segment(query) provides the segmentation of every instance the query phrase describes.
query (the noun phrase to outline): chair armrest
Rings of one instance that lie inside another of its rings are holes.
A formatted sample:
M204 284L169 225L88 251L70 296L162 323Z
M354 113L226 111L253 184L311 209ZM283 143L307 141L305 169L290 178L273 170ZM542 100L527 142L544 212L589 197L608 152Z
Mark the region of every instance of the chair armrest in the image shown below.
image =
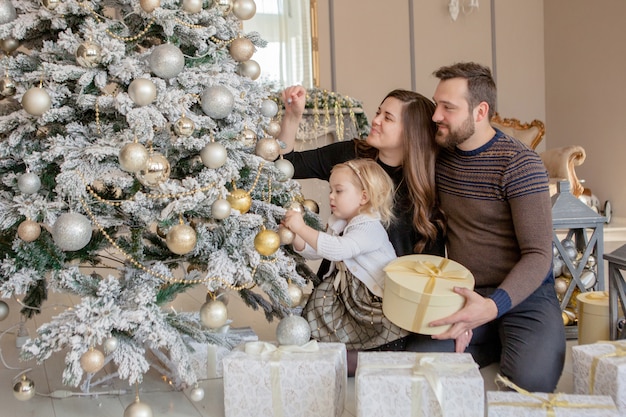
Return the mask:
M586 157L585 149L580 146L576 145L572 145L546 150L540 155L548 172L550 179L563 180L569 180L572 194L577 197L583 193L584 188L576 175L575 168L583 163Z

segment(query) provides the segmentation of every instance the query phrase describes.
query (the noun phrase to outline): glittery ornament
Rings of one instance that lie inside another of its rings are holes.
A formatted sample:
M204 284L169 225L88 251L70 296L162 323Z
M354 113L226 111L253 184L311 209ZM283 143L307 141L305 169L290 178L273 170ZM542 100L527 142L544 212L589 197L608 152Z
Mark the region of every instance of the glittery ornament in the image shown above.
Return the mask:
M255 16L256 10L256 3L252 0L234 0L233 3L232 13L240 20L248 20Z
M144 106L152 103L156 98L157 92L155 84L151 80L143 78L138 78L131 82L128 88L128 93L130 97L133 102L140 106Z
M111 353L116 350L119 345L119 343L118 339L114 336L111 336L105 340L103 344L104 351L107 355Z
M254 242L255 249L262 255L269 256L275 253L279 249L280 245L280 239L279 235L275 231L264 229L259 232L255 237Z
M135 401L132 403L125 409L123 417L153 417L153 413L151 407L147 404L141 401L140 401L139 397L136 397Z
M75 53L76 60L79 65L86 68L93 68L99 65L102 59L101 48L99 45L91 41L87 41L79 45Z
M42 0L42 4L45 5L43 6L50 10L54 10L61 2L60 0Z
M197 240L197 236L195 231L191 226L183 224L179 224L172 227L168 232L166 238L166 243L169 250L178 255L183 255L192 251L195 247Z
M206 302L201 306L199 314L201 322L205 327L212 329L216 329L226 324L228 316L227 312L227 308L225 304L221 301L217 300L211 300Z
M161 78L168 79L176 77L184 68L185 60L183 53L178 47L169 43L156 46L151 53L149 59L149 65L153 73Z
M26 242L30 242L35 241L39 237L41 233L41 229L40 225L36 222L28 219L20 223L18 227L17 233L19 238Z
M30 114L34 116L40 116L50 109L51 105L51 98L49 94L42 88L36 87L32 87L24 93L21 104L25 111Z
M200 387L196 386L190 392L189 397L192 401L197 402L202 401L200 400L204 399L205 393L204 389Z
M1 321L5 320L8 316L10 311L7 303L1 300L0 301L0 321Z
M95 373L99 371L104 365L104 356L102 352L92 347L86 352L81 356L80 361L81 368L88 373Z
M210 142L201 150L200 154L202 161L205 166L209 168L216 169L224 165L227 159L227 151L224 146L217 142Z
M192 119L185 116L183 116L174 123L173 128L176 135L182 137L189 137L194 133L195 129L195 125Z
M203 8L203 0L183 0L182 5L183 10L188 13L199 13Z
M311 331L307 320L300 316L296 316L292 315L284 318L278 323L276 330L276 339L279 345L294 345L301 346L310 341L311 335Z
M149 158L149 153L145 146L139 143L133 142L123 146L119 153L119 160L120 166L124 171L131 172L137 172L145 168Z
M233 7L233 3L232 0L214 0L214 5L220 10L222 14L226 15L226 14L230 13Z
M217 85L215 86L209 87L202 92L201 97L201 106L205 114L214 119L222 119L228 116L234 108L234 97L230 90L223 86Z
M275 121L272 121L268 123L268 125L265 130L267 134L275 138L279 135L281 131L281 127L279 123Z
M254 146L256 142L257 136L253 130L247 128L243 130L241 134L240 139L244 144L245 146L249 147Z
M261 107L261 114L266 117L270 118L275 116L278 112L278 106L276 102L273 100L267 99L262 102Z
M6 76L1 79L0 80L0 94L5 97L10 97L16 94L16 84L10 77Z
M242 76L247 77L253 80L258 79L261 73L261 68L257 61L251 59L246 61L238 63L237 69L237 73Z
M290 302L290 307L294 307L298 306L301 302L302 301L303 293L302 289L298 286L290 282L288 285L287 291L289 296Z
M34 397L36 393L35 386L34 382L30 379L23 375L21 380L16 383L13 387L13 393L16 399L21 401L25 401L29 400Z
M250 60L255 52L255 48L253 43L248 39L244 37L234 38L229 47L230 54L233 59L238 62L244 62Z
M226 218L230 216L231 212L231 204L225 199L218 199L213 202L211 209L211 214L213 218L217 220L221 220Z
M38 192L41 186L41 181L39 177L35 174L30 172L28 172L19 176L18 181L18 188L22 193L27 194L32 194Z
M280 154L281 149L280 145L276 139L272 138L264 138L257 141L255 150L255 154L264 159L268 161L274 161Z
M1 49L8 54L9 54L15 51L20 45L19 41L11 37L10 37L0 40L0 49Z
M168 180L171 173L171 167L169 162L162 154L154 152L150 155L143 169L137 172L136 176L140 183L148 187L156 187Z
M55 243L59 248L65 251L73 251L80 250L88 244L92 235L92 225L88 218L79 213L63 213L55 222L52 229L52 236Z
M294 200L290 202L284 207L287 210L292 210L300 213L304 216L304 208L303 204L297 201Z
M0 0L0 25L13 21L17 17L17 13L15 8L10 0Z
M278 233L281 245L287 245L292 243L295 237L295 234L288 228L282 225L280 225L277 232Z
M140 7L145 11L149 13L150 13L160 6L160 0L140 0Z
M319 205L313 200L309 199L305 199L302 203L302 205L314 213L319 214Z
M275 161L274 163L281 173L281 174L277 179L282 182L286 181L292 178L294 174L295 170L293 165L290 161L281 158Z
M238 210L242 215L248 212L251 206L252 202L251 196L243 190L235 189L227 196L227 199L230 204L232 209Z

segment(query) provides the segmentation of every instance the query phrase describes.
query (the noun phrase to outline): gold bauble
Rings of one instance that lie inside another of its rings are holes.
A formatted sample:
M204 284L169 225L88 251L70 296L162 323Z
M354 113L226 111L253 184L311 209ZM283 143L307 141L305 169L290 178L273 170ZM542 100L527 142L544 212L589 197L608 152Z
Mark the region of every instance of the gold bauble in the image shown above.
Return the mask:
M203 0L183 0L182 5L182 7L185 12L192 13L199 13L203 8Z
M173 128L174 131L177 136L185 137L189 137L194 133L195 129L195 125L193 121L189 117L183 116L174 123Z
M294 200L290 202L284 207L287 210L292 210L300 213L304 215L305 210L303 204L297 201Z
M139 106L143 106L151 104L155 100L157 96L157 90L156 86L150 79L144 78L137 78L130 83L128 87L128 94L132 101Z
M60 0L42 0L42 3L47 9L52 10L56 8L61 2Z
M247 128L242 131L241 135L241 139L246 147L250 147L254 145L255 145L257 137L256 133L252 130Z
M95 373L99 371L104 365L104 354L100 351L92 347L86 352L81 356L80 361L81 368L88 373Z
M216 329L223 326L227 323L228 318L227 309L226 305L222 301L216 300L211 300L204 303L200 309L199 316L202 323L205 327L212 329Z
M123 146L119 153L118 158L122 170L129 172L138 172L145 168L150 156L148 151L142 143L132 142Z
M281 131L281 125L277 121L271 120L265 130L267 134L275 138L278 137Z
M145 11L149 13L150 13L160 6L160 0L140 0L140 7Z
M250 79L254 80L258 79L261 73L261 68L257 61L253 60L249 60L247 61L241 62L238 64L237 71L239 75L250 78Z
M253 43L248 39L244 37L234 38L230 45L229 49L231 57L238 62L244 62L250 60L255 52L255 48Z
M18 227L17 233L19 238L26 242L31 242L37 239L40 235L41 231L41 227L37 222L27 219L21 223Z
M35 386L34 382L30 379L23 375L21 380L16 383L13 388L13 393L16 399L21 401L25 401L29 400L34 397L36 393Z
M138 395L133 403L132 403L125 409L123 417L153 417L153 413L149 405L139 400Z
M280 245L280 238L278 234L272 230L264 229L255 236L254 243L255 248L260 254L265 256L269 256L273 254L279 249Z
M287 291L291 302L290 307L294 307L298 306L301 302L302 301L303 293L302 289L296 285L290 282L288 285Z
M231 12L232 8L233 8L233 4L232 0L214 0L214 5L225 15Z
M280 154L280 145L275 138L264 138L257 141L255 152L256 155L268 161L273 161L277 159Z
M256 5L254 0L234 0L233 4L233 8L232 12L238 19L243 20L249 20L255 15L256 11Z
M245 214L249 211L251 207L252 201L250 194L243 190L239 189L235 189L227 196L227 200L230 204L232 209L238 210L241 214Z
M287 245L292 243L295 237L295 234L288 228L282 225L280 225L277 232L279 236L281 244L283 245Z
M572 308L571 309L575 311L577 310L577 304L578 300L577 297L581 292L581 290L576 286L570 298L567 306Z
M148 187L156 187L168 180L171 172L170 162L161 154L156 152L150 155L143 169L142 169L135 174L140 183Z
M75 52L76 62L81 66L87 68L92 68L96 67L101 63L102 57L102 51L101 47L97 44L90 41L86 41L78 46L77 50Z
M0 40L0 49L1 49L8 54L12 53L13 52L18 49L20 45L19 41L14 38L10 37Z
M183 224L179 224L172 227L167 234L166 239L167 246L174 254L183 255L192 251L195 247L197 240L197 236L195 231L191 226Z
M302 204L305 207L309 210L314 213L319 214L319 205L313 200L309 199L305 199Z

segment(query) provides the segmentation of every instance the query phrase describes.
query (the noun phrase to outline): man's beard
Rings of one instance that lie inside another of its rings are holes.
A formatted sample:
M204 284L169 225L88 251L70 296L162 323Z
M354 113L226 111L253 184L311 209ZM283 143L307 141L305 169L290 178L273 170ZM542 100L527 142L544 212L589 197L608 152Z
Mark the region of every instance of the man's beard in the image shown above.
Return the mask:
M449 129L447 135L440 130L437 130L436 135L436 140L439 145L451 149L453 149L467 140L475 133L475 125L471 115L469 115L458 129L453 129L448 125L445 126Z

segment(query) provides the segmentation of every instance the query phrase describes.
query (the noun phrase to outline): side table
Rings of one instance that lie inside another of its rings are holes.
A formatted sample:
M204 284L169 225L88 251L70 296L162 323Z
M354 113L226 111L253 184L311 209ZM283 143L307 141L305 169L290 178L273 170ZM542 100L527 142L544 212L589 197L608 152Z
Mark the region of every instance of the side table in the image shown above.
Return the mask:
M613 340L626 338L626 329L618 330L618 323L619 319L618 312L626 318L626 281L620 270L626 270L626 244L616 250L608 254L604 254L603 258L608 261L609 301L610 340Z

